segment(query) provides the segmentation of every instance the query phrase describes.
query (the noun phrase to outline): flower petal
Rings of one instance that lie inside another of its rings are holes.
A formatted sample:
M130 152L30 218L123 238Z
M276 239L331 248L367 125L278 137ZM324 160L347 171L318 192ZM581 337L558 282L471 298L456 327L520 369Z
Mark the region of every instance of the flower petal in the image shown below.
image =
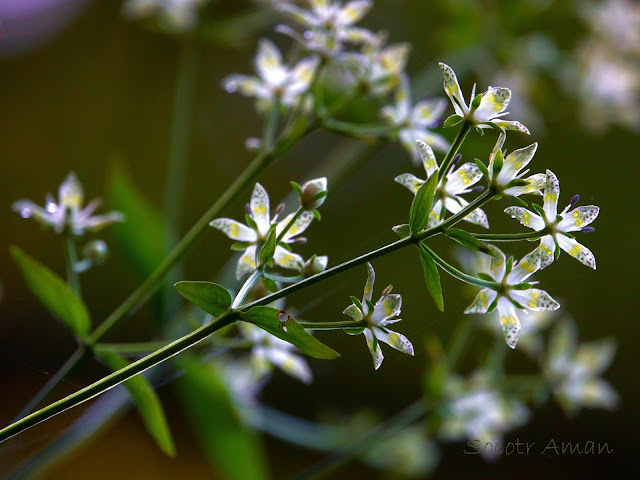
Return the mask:
M506 344L514 350L518 341L519 333L521 328L516 309L512 303L506 298L503 297L499 299L497 308L499 312L501 325L504 333Z
M464 219L466 221L483 227L488 229L489 227L488 219L485 212L481 208L477 208L467 215ZM464 199L460 197L456 197L455 199L449 197L445 199L445 205L448 211L455 214L468 205L468 202Z
M295 66L290 73L290 83L287 88L287 94L295 96L306 91L309 87L313 79L316 70L319 64L320 60L319 58L314 56L300 60Z
M479 123L490 121L507 108L511 98L511 91L507 88L493 87L489 87L487 91L483 95L478 107L473 114L475 120Z
M236 269L236 279L240 280L246 275L256 269L256 246L252 245L246 249L241 257L239 258Z
M407 173L395 177L394 181L405 187L413 193L415 194L424 182L424 181L416 177L413 174Z
M586 343L580 346L577 350L575 355L575 359L590 375L598 375L605 371L611 364L616 351L616 343L611 339L606 339L598 341Z
M344 312L342 313L349 316L355 321L361 321L363 318L363 314L359 308L356 305L352 304L345 308Z
M560 248L585 265L595 270L596 270L596 261L592 252L586 247L580 244L574 239L569 238L562 234L557 234L556 239Z
M370 328L366 328L363 332L369 349L373 358L374 369L377 370L383 362L384 358L382 351L380 347L379 342L374 342L373 338L373 334Z
M315 16L314 16L307 11L302 9L297 6L287 2L288 3L278 3L275 8L277 9L294 20L306 26L315 27L319 25L319 23Z
M304 232L312 222L314 218L313 214L309 211L304 211L298 218L291 227L284 235L282 240L286 242L291 239L291 238ZM276 225L276 234L279 235L288 224L295 214L289 214Z
M436 171L438 167L437 161L434 153L431 147L427 142L420 140L416 140L423 166L428 178L432 175L434 171Z
M54 225L54 218L52 214L29 200L18 200L12 204L12 209L24 218L33 218L43 223L50 225Z
M84 197L83 189L74 172L70 172L59 188L59 201L60 207L64 209L66 207L73 209L77 209L81 207Z
M551 170L546 171L547 176L544 194L544 209L548 222L555 222L557 215L557 207L559 198L560 190L559 182L555 174Z
M413 108L412 115L412 123L419 126L430 127L437 123L438 120L446 109L446 101L441 98L436 99L419 101Z
M507 207L504 211L513 218L518 220L521 224L536 231L539 231L545 228L545 223L543 219L537 214L526 209L522 207L517 207Z
M124 222L124 215L119 212L113 211L106 214L93 216L86 219L73 225L74 230L78 230L78 233L85 229L92 231L98 231L113 223Z
M512 269L507 278L508 285L516 285L523 282L540 268L540 252L538 247L531 252L524 256Z
M526 185L520 186L511 187L504 190L505 195L517 197L524 194L533 194L542 195L541 190L545 187L546 183L546 174L541 173L539 174L535 174L530 176L525 179L528 183Z
M452 195L464 194L466 189L472 186L480 180L483 175L478 166L474 163L464 163L461 167L447 175L447 182L445 186L447 192Z
M539 247L541 262L540 266L540 270L552 264L555 258L554 252L555 254L556 245L553 236L547 235L541 238L541 242Z
M290 252L281 245L276 246L273 259L274 259L275 263L284 268L300 271L304 264L304 259L300 255Z
M261 236L266 236L269 230L270 225L269 210L270 212L269 197L265 189L260 183L256 183L250 200L250 206L251 216L256 223Z
M497 247L493 245L489 245L489 247L492 251L494 255L490 260L489 273L493 279L497 282L502 282L506 269L506 258L504 253Z
M229 218L219 218L210 222L210 226L219 230L226 234L231 239L239 241L256 242L257 240L257 235L255 231L247 226Z
M457 78L452 68L443 63L439 63L444 79L443 86L446 93L453 105L456 114L464 117L468 109L460 88Z
M497 292L491 289L487 288L482 288L478 293L472 303L465 309L464 314L482 314L486 313L489 307L493 302L497 296Z
M495 118L492 122L502 129L507 130L518 131L524 133L528 135L530 134L529 130L524 125L517 121L495 120Z
M546 291L537 289L529 289L527 290L513 290L509 292L510 297L523 306L534 311L550 311L557 310L561 305L549 295Z
M585 226L586 226L593 222L598 216L600 209L594 205L590 205L588 206L584 206L578 207L569 212L561 214L562 220L558 223L557 227L559 231L569 232L578 230Z
M262 81L255 77L238 74L234 74L226 77L222 82L223 88L230 93L240 92L243 96L264 98L269 96L269 93Z
M406 354L414 356L414 350L413 346L409 340L403 335L388 329L386 333L379 329L375 328L374 333L377 339L387 344L393 348Z
M398 316L401 310L402 298L400 294L390 294L379 300L375 305L370 318L372 323L384 326L386 320Z
M307 362L300 356L285 350L271 347L265 349L266 356L271 363L279 368L284 372L308 385L314 379L310 368Z
M366 310L366 300L371 301L372 297L373 288L375 280L375 272L371 264L372 263L367 263L368 277L365 286L363 296L363 306ZM370 312L365 312L368 313Z
M510 182L517 177L518 173L530 163L537 151L538 143L536 142L526 147L515 150L506 156L502 169L498 175L497 179L497 183L502 186L506 186Z
M365 16L372 6L372 2L369 0L354 0L349 2L342 8L337 17L336 22L341 25L351 25L359 21L363 17Z
M416 132L415 137L421 140L426 143L433 148L441 152L446 152L450 147L450 143L446 138L441 135L422 129L424 130L413 130Z
M282 69L282 55L276 46L269 39L262 38L260 41L255 61L257 70L261 77L271 84L270 80L274 79L274 74Z

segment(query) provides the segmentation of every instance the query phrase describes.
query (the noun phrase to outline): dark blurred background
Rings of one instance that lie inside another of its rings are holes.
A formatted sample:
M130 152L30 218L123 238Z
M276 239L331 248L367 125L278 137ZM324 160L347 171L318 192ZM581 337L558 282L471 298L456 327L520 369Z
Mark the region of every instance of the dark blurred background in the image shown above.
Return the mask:
M638 423L637 273L639 268L636 190L640 169L636 160L639 137L633 122L602 121L612 114L581 96L581 47L594 35L581 13L581 4L563 1L505 2L378 0L362 25L389 31L391 41L409 41L413 47L408 70L414 77L415 96L442 96L438 61L446 61L458 71L465 92L476 79L483 85L502 85L526 92L526 105L514 105L512 117L528 125L540 147L532 165L534 172L551 167L562 183L561 207L576 193L582 194L582 204L595 203L601 207L595 233L581 237L598 258L598 272L590 271L566 255L538 278L576 319L582 340L614 337L619 351L606 377L623 397L617 412L586 411L569 420L553 402L533 412L535 420L506 437L545 445L548 440L608 442L614 453L600 456L512 456L491 464L462 453L463 444L446 445L436 478L540 478L594 478L638 468L634 453ZM41 204L47 191L53 193L70 170L77 172L88 198L107 195L106 179L115 160L124 166L151 205L161 208L180 41L150 30L122 18L120 2L60 2L19 24L25 37L0 33L0 258L1 310L0 331L0 422L6 425L75 348L72 337L34 300L8 254L7 246L16 244L61 274L64 270L62 238L11 212L11 202L27 197ZM417 346L415 359L387 350L383 367L375 373L363 340L340 334L320 336L343 355L334 362L311 361L316 379L308 388L278 372L262 396L265 403L307 418L355 413L365 407L386 418L419 396L425 364L424 339L433 334L446 342L469 299L462 286L443 276L446 311L440 314L428 299L415 252L408 249L375 261L379 289L390 283L404 296L402 331ZM190 226L252 159L243 146L246 137L259 135L261 125L249 100L223 92L219 81L230 72L250 73L258 36L267 35L285 45L270 29L271 18L227 42L223 35L202 46L181 232ZM392 181L396 174L414 170L401 146L392 144L331 193L323 209L323 221L312 226L304 253L326 253L334 265L395 239L389 227L407 220L410 197ZM129 412L42 475L45 479L170 478L213 478L209 466L189 433L169 382L159 388L177 444L178 456L166 458L148 437L135 412ZM141 281L108 229L103 235L113 250L108 263L84 276L84 296L95 322L103 320ZM307 138L259 178L275 201L289 192L289 180L303 181L342 138L322 132ZM327 284L306 290L289 299L310 320L339 319L350 295L360 295L366 272L357 268ZM50 441L81 412L72 410L0 446L1 473ZM209 279L229 259L228 240L211 229L184 259L185 279ZM286 478L323 456L265 437L267 455L274 478ZM157 332L159 318L149 305L108 334L110 341L146 340ZM106 373L99 365L84 365L64 382L57 395L73 391ZM491 132L481 138L474 134L461 150L465 159L486 158L496 136ZM519 230L496 203L487 209L495 231ZM355 463L329 478L377 478L385 475ZM227 19L254 4L218 1L211 13ZM224 214L239 219L248 192ZM529 139L512 133L508 141L508 150L526 145ZM22 3L7 1L0 9L1 18ZM484 340L477 338L466 356L469 366L478 358L472 349ZM450 244L440 240L433 245L447 256ZM528 363L515 351L513 369ZM454 128L443 133L452 140Z

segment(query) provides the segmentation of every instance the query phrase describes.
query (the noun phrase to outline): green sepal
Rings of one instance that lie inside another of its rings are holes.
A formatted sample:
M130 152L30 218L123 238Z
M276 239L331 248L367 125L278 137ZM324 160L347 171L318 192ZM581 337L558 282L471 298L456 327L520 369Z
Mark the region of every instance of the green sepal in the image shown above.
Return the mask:
M484 122L485 125L489 125L489 126L503 134L506 134L505 129L493 122Z
M530 283L528 283L524 282L526 283L521 283L513 286L512 288L516 290L528 290L532 288L532 284Z
M497 307L498 300L497 297L496 298L491 304L487 310L487 313L492 313Z
M408 224L400 224L402 225L397 225L393 227L392 228L393 232L397 234L400 238L404 238L405 237L410 236L411 232L410 233L410 228Z
M484 93L478 93L474 98L471 103L470 108L471 111L475 111L479 106L484 95Z
M540 218L546 219L546 215L542 206L538 205L539 204L532 203L531 205L534 210L542 217Z
M524 207L529 207L529 205L526 201L519 197L511 197L515 199L517 203Z
M525 186L529 185L530 181L520 178L515 178L509 182L505 188L516 187Z
M443 125L444 128L446 128L454 126L461 122L463 119L463 117L459 115L455 114L453 114L446 119Z
M501 149L498 149L493 159L492 176L493 179L496 179L501 170L503 166L504 158L503 153Z
M235 251L243 251L245 250L253 244L252 242L242 241L237 241L232 244L230 248Z
M475 275L479 278L483 280L491 282L495 282L495 280L488 274L481 272L479 272Z
M493 257L495 255L488 245L477 239L477 238L469 232L456 228L445 229L444 234L448 237L467 248L487 254Z
M265 288L269 291L273 293L277 292L279 289L275 282L270 278L263 276L262 278L262 282Z
M479 135L482 136L484 135L484 133L483 129L478 126L475 126L474 128Z
M373 311L375 307L371 300L367 299L365 299L365 301L368 307L368 311L369 313L373 312Z
M489 174L487 166L479 159L475 157L474 161L482 173L485 178L489 179Z
M363 333L366 327L359 327L355 328L344 328L343 331L348 334L351 335L358 335Z
M275 252L277 235L276 234L276 228L271 228L263 245L259 253L259 264L262 266L267 265L272 259Z
M577 238L573 235L567 232L558 232L570 239L574 239Z
M245 221L247 225L248 226L252 229L256 231L258 231L258 228L256 223L254 219L249 214L245 214Z
M410 219L409 224L411 234L417 234L420 232L426 227L433 203L434 196L438 181L437 171L432 173L425 183L423 183L417 192L411 206L410 213Z
M506 278L512 270L514 262L514 259L511 255L507 260L506 264L504 277Z
M317 339L306 331L296 320L289 316L286 322L281 322L278 317L281 311L274 308L263 306L257 306L241 314L242 320L259 327L271 334L294 345L302 352L314 358L327 359L333 359L339 357L339 354L329 347L323 344Z
M317 221L321 221L321 217L322 218L320 213L317 209L313 209L312 212L312 213L314 217Z
M299 196L302 196L302 188L298 183L294 181L290 181L290 184L294 191L298 193Z
M364 311L363 306L361 302L358 298L354 296L350 296L350 298L355 306L362 312L364 313Z
M427 288L433 299L436 306L440 311L444 311L444 304L441 284L440 279L440 275L434 260L428 252L421 245L418 249L420 253L420 257Z
M328 191L326 190L320 192L313 197L313 200L319 200L327 196L328 195Z

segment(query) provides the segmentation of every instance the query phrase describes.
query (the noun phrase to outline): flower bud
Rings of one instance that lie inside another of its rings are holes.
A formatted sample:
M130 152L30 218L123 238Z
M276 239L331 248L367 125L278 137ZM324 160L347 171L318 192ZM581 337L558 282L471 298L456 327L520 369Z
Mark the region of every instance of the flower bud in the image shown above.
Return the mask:
M305 277L309 277L322 272L326 269L328 262L328 256L316 256L314 255L305 263L302 269L302 272Z
M96 264L102 263L106 258L108 254L108 247L105 241L101 240L92 240L85 245L82 250L85 257L91 261Z
M327 178L323 177L305 182L302 186L302 193L300 199L302 207L307 210L312 210L320 207L324 203L327 192Z

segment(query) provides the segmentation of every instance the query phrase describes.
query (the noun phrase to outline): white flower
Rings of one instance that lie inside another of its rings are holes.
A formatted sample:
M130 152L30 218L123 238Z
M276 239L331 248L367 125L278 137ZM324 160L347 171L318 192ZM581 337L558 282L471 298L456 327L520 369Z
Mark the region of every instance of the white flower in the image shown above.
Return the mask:
M497 142L490 156L488 170L489 182L496 190L500 194L516 197L525 194L541 194L541 189L545 187L546 178L546 174L536 174L523 178L529 171L529 169L522 171L531 161L536 152L538 146L537 142L526 147L512 151L505 157L502 151L502 147L506 137L504 134L500 134Z
M546 291L533 288L531 283L523 283L540 268L540 256L538 248L524 256L520 261L514 264L511 257L508 262L503 252L496 247L491 245L490 247L494 254L487 272L496 284L495 286L483 288L465 311L466 314L483 314L497 307L506 342L513 350L517 344L521 327L517 312L557 310L560 306Z
M371 264L367 263L368 277L365 287L362 302L358 305L354 303L346 308L343 313L349 316L355 321L367 321L363 331L355 334L364 333L368 347L373 357L374 368L377 370L383 362L384 357L378 341L384 342L395 349L410 355L414 355L414 350L410 341L404 336L386 328L388 325L402 321L396 317L400 314L402 299L398 294L385 294L373 305L371 301L375 277L375 273Z
M564 408L570 413L575 413L582 407L614 409L619 402L619 397L610 385L599 377L610 365L615 354L616 346L614 340L608 339L578 345L576 329L572 321L568 320L559 324L554 330L550 339L545 365L545 374L551 382L554 394Z
M306 276L312 276L319 273L323 272L327 268L328 262L328 256L319 256L313 255L310 259L305 262L302 268L302 273Z
M372 5L370 0L354 0L342 5L340 1L324 0L308 0L312 10L304 10L289 2L278 3L278 9L302 25L305 30L302 37L290 28L283 26L277 28L280 32L290 36L304 45L307 49L327 55L335 54L341 51L344 42L356 43L369 42L375 40L375 34L365 29L352 26L357 22L368 12Z
M230 75L223 80L223 85L226 90L231 93L238 91L247 97L254 97L258 99L258 109L265 110L270 108L277 102L288 108L297 105L302 94L308 90L319 62L317 57L308 57L301 60L293 67L289 68L283 64L282 55L276 46L270 41L266 39L261 39L255 61L256 69L259 77L254 77L237 74Z
M544 197L543 216L521 207L510 207L504 210L509 215L518 220L524 225L536 231L545 231L550 233L542 237L539 249L541 257L541 269L546 267L554 261L555 255L560 253L558 249L562 249L585 265L595 270L596 266L595 257L589 249L579 243L572 236L566 235L570 232L581 231L591 231L593 227L586 227L598 217L599 207L592 205L578 207L569 211L579 200L579 196L575 196L566 208L558 215L557 208L560 190L559 182L555 174L547 169Z
M313 377L310 367L307 362L300 356L291 351L296 348L291 344L272 335L256 326L241 321L239 327L244 337L252 342L253 346L251 352L252 363L258 375L261 376L270 372L274 365L286 373L299 380L307 384L312 383Z
M201 6L208 2L208 0L127 0L123 6L123 14L128 17L134 19L139 19L157 16L161 23L170 29L185 32L191 30L196 27L198 19L198 11Z
M495 445L502 440L503 434L510 430L525 424L530 416L529 412L526 407L515 398L506 396L491 388L483 377L476 374L468 381L457 378L450 379L446 388L447 402L443 411L443 421L439 436L446 440L479 440L482 448L488 441ZM482 455L489 460L497 454L496 449L492 447L491 451L482 450Z
M311 180L304 183L301 188L302 192L300 196L301 206L308 210L318 209L325 201L328 189L327 184L327 177L322 177Z
M83 209L81 208L84 200L83 188L72 171L66 178L59 188L59 199L57 204L51 195L47 195L45 207L41 207L29 200L20 200L13 203L12 209L17 212L24 218L32 217L46 226L52 226L57 233L63 232L68 227L74 235L82 235L86 230L97 231L112 223L124 221L124 217L121 213L113 211L102 215L92 215L102 202L98 199L94 199Z
M411 154L413 162L417 165L420 161L421 155L417 145L418 139L439 151L446 152L450 146L449 142L442 136L429 130L436 127L440 118L446 107L444 99L422 100L414 106L412 103L408 78L403 75L401 83L395 94L395 105L388 105L382 108L381 113L387 122L394 127L398 128L398 137L405 149Z
M269 197L263 186L256 182L249 204L247 220L252 226L248 226L228 218L219 218L212 221L210 225L226 234L229 238L238 242L234 247L244 251L238 262L236 270L236 278L239 280L257 268L256 258L259 251L258 247L263 244L272 226L277 220L277 213L271 220L270 215ZM276 264L284 268L300 271L305 263L300 255L290 252L285 245L301 240L293 238L305 231L314 219L312 212L304 211L282 238L282 242L276 246L273 258ZM290 214L276 224L276 236L281 233L294 215Z
M515 130L529 134L528 129L519 122L502 120L501 117L509 113L505 111L511 98L511 92L508 88L496 87L490 87L482 95L478 102L475 98L475 84L471 93L469 105L467 105L460 88L455 72L447 64L439 63L444 79L444 88L452 103L456 114L465 120L481 128L498 127L505 130Z
M451 170L445 177L445 181L438 186L435 195L436 201L429 217L428 227L430 228L444 221L443 207L454 215L468 205L467 201L459 195L470 193L472 186L482 178L482 173L475 163L466 163L456 170ZM428 178L433 174L437 175L438 165L432 149L423 141L417 139L416 144L421 156L423 165ZM395 181L416 194L421 185L427 180L420 180L412 174L406 173L396 177ZM479 225L485 228L489 228L488 220L485 212L478 208L464 218L468 222Z

